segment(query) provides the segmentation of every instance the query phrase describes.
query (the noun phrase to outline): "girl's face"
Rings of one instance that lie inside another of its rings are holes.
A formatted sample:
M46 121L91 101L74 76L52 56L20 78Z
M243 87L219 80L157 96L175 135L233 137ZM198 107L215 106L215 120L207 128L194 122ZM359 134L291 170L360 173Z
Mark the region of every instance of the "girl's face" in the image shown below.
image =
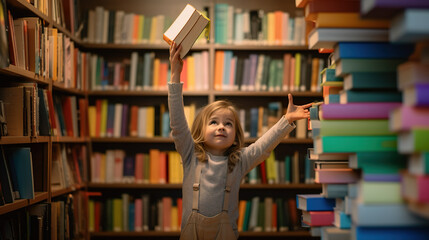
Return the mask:
M236 125L233 114L230 110L226 109L218 109L209 117L208 124L205 129L204 138L205 147L208 152L214 155L223 156L225 151L234 143L236 131Z

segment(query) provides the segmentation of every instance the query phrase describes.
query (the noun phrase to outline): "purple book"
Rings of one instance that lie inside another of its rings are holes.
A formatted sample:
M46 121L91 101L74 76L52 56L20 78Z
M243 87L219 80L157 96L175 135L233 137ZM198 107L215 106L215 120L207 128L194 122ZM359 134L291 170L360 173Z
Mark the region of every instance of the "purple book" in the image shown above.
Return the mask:
M429 8L429 1L417 0L361 0L361 6L360 11L362 16L366 18L380 18L389 19L393 18L396 14L400 13L403 9L408 8Z
M402 103L394 102L389 102L371 103L367 102L365 103L359 103L337 104L325 104L321 106L321 110L320 114L323 119L388 119L390 111L402 105Z
M128 125L129 127L128 118L128 104L123 104L122 114L122 118L121 125L122 123L121 130L121 136L123 137L128 136Z
M401 175L399 174L372 174L364 173L362 174L362 178L364 181L381 182L400 182L401 180Z
M403 101L405 105L410 106L425 107L429 107L429 83L416 83L415 86L411 87L405 89L403 93Z

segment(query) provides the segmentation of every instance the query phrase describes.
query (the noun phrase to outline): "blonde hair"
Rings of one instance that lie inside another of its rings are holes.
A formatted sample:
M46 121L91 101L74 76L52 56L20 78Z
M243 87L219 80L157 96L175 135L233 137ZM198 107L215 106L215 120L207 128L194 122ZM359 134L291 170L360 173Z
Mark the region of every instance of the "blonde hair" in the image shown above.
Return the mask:
M206 151L204 144L205 140L204 137L205 131L208 124L209 119L215 111L222 109L230 110L233 115L235 124L235 136L234 143L229 147L225 153L225 156L228 156L228 171L231 172L240 159L240 150L244 144L244 136L243 132L237 112L234 106L231 102L224 100L218 100L208 105L201 110L197 115L192 125L191 131L195 146L195 153L198 160L202 162L207 161Z

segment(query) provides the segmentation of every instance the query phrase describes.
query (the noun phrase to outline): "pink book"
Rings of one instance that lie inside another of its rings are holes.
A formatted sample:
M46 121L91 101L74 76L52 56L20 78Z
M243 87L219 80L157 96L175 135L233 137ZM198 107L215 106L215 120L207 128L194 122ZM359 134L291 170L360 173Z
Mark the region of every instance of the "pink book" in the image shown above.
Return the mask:
M313 227L316 226L329 226L333 224L334 218L334 212L332 211L302 211L303 216L302 217L302 221L308 225Z
M405 172L402 176L401 186L402 196L406 199L413 202L423 203L428 204L429 202L429 193L428 189L429 183L429 176L427 175L419 175L411 174L407 172Z
M295 59L293 56L290 61L290 69L289 86L289 91L291 91L291 92L295 90L294 87L295 71Z
M163 231L169 232L170 230L171 232L171 214L172 202L172 198L170 197L164 197L162 198L163 210Z
M204 51L203 50L202 55L203 65L202 63L203 70L202 68L203 76L203 90L208 90L209 88L209 56L208 51Z
M315 182L318 183L354 183L358 181L360 177L358 173L352 169L348 168L344 168L346 169L315 169Z
M125 154L126 153L122 150L115 150L114 163L114 168L115 166L114 173L114 182L122 182L123 174L123 166Z
M285 91L289 91L290 77L290 68L292 55L289 53L285 54L284 53L283 60L284 65L283 68L283 90Z
M410 128L417 127L429 127L429 108L419 108L402 105L402 106L393 110L390 115L389 122L389 127L391 131L408 131L412 129Z
M321 105L321 109L320 116L323 119L389 119L389 113L394 109L401 106L401 103L394 102L372 103L367 102L365 103L359 103L337 104L325 104Z
M143 164L144 158L143 153L138 153L136 154L135 170L135 177L136 183L143 183Z
M134 224L135 224L134 228L136 232L141 232L143 230L142 225L142 199L140 198L136 198L135 201L135 215Z

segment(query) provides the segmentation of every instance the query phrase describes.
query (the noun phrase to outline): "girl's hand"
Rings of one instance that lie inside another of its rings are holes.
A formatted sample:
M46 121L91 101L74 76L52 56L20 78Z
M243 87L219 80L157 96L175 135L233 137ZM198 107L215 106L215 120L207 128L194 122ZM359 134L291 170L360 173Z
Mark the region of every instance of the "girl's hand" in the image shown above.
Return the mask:
M183 62L181 58L180 57L180 52L182 48L180 44L178 47L174 41L170 46L170 55L169 59L171 68L171 82L174 83L180 83L180 75L182 71L183 67Z
M287 112L285 116L289 123L291 123L297 120L308 118L310 117L310 114L308 108L312 106L312 103L307 104L299 106L293 104L293 99L291 94L289 92L288 97L289 102L288 105Z

